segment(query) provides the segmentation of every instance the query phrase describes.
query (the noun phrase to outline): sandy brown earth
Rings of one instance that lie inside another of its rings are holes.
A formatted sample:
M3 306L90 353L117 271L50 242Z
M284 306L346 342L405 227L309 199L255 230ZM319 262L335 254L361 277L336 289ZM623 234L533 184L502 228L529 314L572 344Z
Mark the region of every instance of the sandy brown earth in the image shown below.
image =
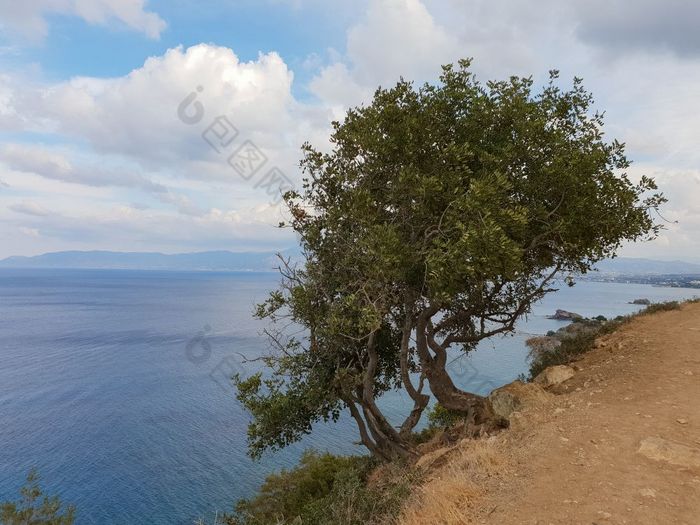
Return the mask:
M637 317L618 332L602 338L597 348L572 365L578 371L572 379L558 386L548 400L515 415L510 429L482 444L463 443L442 461L437 463L428 480L405 513L404 523L467 524L647 524L654 525L677 524L700 525L700 303L685 305L679 310ZM447 496L440 494L439 485L446 480L451 484L468 477ZM481 460L469 464L470 448L475 447Z

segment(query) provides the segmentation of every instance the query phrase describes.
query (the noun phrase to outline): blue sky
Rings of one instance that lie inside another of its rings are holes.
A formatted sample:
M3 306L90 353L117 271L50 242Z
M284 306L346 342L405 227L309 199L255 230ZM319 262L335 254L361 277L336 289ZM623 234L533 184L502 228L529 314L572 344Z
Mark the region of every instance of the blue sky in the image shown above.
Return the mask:
M291 3L227 2L152 2L147 3L148 10L158 14L167 25L157 38L151 38L113 20L106 24L88 24L84 19L68 14L47 14L46 19L49 26L48 36L38 45L16 45L15 56L9 56L8 63L16 66L27 62L39 64L48 79L59 80L77 76L120 76L143 65L145 57L162 55L167 50L181 45L187 47L201 43L209 43L234 49L241 60L255 60L260 52L278 51L287 63L300 68L309 55L329 47L341 48L344 42L344 31L355 15L349 10L339 17L331 16L331 10L302 8ZM12 40L6 39L5 45L13 45Z
M700 37L695 29L700 21L700 6L685 1L556 0L332 0L217 0L208 2L151 0L0 0L0 239L0 257L69 249L100 249L177 252L211 249L283 249L295 240L273 227L283 215L273 188L299 184L299 146L307 140L326 148L330 121L341 117L347 108L368 100L376 86L392 84L400 76L420 81L435 79L441 64L473 56L475 72L483 79L527 74L541 80L552 67L562 70L562 79L581 75L606 113L608 134L625 141L634 164L630 176L653 175L671 200L663 215L674 223L653 243L624 247L623 255L697 260L700 256L700 122ZM177 109L192 92L204 111L197 123L185 123ZM251 153L248 143L263 162L253 174L236 172L235 155ZM217 152L201 135L223 132Z

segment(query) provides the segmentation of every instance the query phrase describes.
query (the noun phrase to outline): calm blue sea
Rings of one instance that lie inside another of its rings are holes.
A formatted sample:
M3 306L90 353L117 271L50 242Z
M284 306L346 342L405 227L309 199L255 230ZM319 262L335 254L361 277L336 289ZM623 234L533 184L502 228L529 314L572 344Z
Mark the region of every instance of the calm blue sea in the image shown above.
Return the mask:
M29 468L37 467L47 490L78 506L78 524L166 525L192 524L196 518L211 518L213 512L230 510L236 499L251 495L269 472L294 465L303 449L310 447L342 454L356 451L354 426L346 419L331 428L319 428L298 445L254 463L246 457L245 434L247 419L225 378L249 365L241 365L244 356L253 357L265 349L266 341L260 334L263 325L251 318L252 307L277 283L274 274L149 272L106 270L0 270L0 501L14 498ZM637 309L626 302L642 296L656 301L697 296L698 290L659 288L643 285L582 282L571 288L564 288L536 307L517 335L485 343L472 354L451 364L460 384L484 393L517 377L527 369L524 341L530 333L542 333L562 325L544 317L558 307L590 316L627 314ZM398 393L382 400L388 412L397 418L403 413L404 401Z

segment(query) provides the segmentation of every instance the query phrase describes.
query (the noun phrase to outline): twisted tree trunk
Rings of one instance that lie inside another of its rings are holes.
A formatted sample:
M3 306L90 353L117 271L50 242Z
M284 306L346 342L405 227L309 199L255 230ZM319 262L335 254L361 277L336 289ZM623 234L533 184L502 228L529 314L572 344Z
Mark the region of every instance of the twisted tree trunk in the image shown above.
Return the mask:
M416 348L423 372L428 382L431 391L440 404L447 409L465 414L470 432L477 433L494 429L502 426L502 421L495 416L490 401L485 397L459 389L455 385L446 369L447 359L447 349L434 341L429 329L430 317L435 314L435 309L428 309L418 316L416 327ZM430 354L432 349L435 355Z

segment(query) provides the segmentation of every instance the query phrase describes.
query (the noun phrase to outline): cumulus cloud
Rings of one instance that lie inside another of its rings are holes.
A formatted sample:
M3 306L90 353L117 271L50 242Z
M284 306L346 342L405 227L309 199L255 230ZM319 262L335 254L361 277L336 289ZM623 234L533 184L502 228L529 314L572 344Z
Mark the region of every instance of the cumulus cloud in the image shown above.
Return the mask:
M23 94L16 103L22 110L47 123L46 127L65 135L87 141L99 152L127 155L153 167L187 161L216 159L216 154L202 137L202 132L219 116L227 117L242 137L250 138L271 155L287 147L299 124L295 112L296 103L291 93L293 75L277 53L261 54L256 61L242 62L230 48L201 44L187 49L179 48L170 49L162 56L149 58L143 66L122 77L108 79L89 77L79 77L63 83L46 86ZM178 116L178 107L189 96L193 97L191 112L198 103L202 109L201 119L196 122L184 122ZM296 138L296 148L303 140Z
M439 73L440 65L460 58L458 40L438 24L421 0L370 0L367 10L360 21L348 30L345 56L324 68L311 82L310 90L324 102L333 106L358 104L368 97L378 85L391 86L402 76L408 80L427 80Z
M458 41L441 26L436 21L421 0L372 0L363 20L349 30L347 37L347 52L353 65L354 72L363 82L393 83L401 75L407 78L425 79L437 72L440 64L450 62L459 57Z
M7 33L13 33L35 41L40 41L47 36L49 29L46 17L55 14L78 17L91 24L105 25L113 20L117 20L134 30L141 32L150 38L159 38L161 33L166 28L166 22L155 13L146 11L144 0L34 0L28 1L6 0L0 0L0 29Z

